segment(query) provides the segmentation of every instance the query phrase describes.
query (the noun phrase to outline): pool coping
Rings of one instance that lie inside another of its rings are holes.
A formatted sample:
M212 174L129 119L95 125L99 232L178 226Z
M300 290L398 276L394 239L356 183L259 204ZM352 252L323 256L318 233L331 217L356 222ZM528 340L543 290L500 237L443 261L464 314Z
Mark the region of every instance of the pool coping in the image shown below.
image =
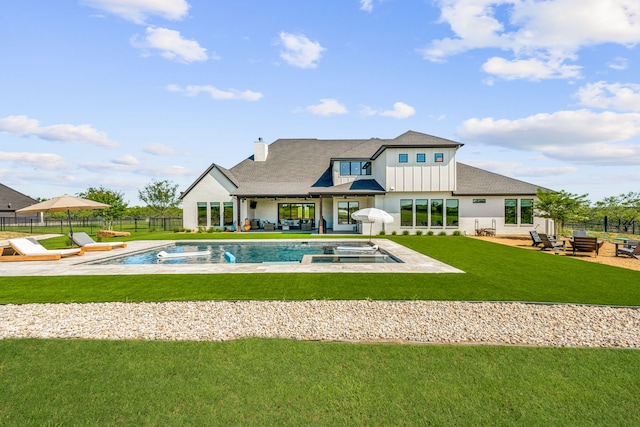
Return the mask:
M262 273L464 273L463 271L424 255L387 239L371 239L373 243L403 261L399 263L286 264L164 264L140 265L92 265L91 263L105 259L163 247L177 242L192 243L201 243L207 241L229 243L231 240L197 240L182 239L178 240L140 240L127 242L127 248L117 248L110 251L87 251L84 255L68 257L55 261L30 261L0 264L0 273L4 276L61 276L84 275L190 274L224 274L235 273L239 274ZM310 239L261 239L260 242L307 241ZM250 242L255 243L256 239L234 239L230 242L239 243ZM362 239L353 239L343 238L340 242L362 242ZM314 239L313 241L335 242L339 239Z

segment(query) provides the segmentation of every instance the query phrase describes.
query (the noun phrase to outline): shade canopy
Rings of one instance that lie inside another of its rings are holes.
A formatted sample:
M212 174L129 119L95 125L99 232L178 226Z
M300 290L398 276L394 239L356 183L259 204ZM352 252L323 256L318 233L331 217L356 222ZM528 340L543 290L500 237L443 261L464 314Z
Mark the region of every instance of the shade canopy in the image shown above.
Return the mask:
M109 208L110 205L65 194L66 195L61 196L39 203L15 211L18 213L43 212L62 212L74 210L88 210Z
M365 208L352 213L351 216L354 220L365 222L374 223L372 222L390 223L394 222L394 218L390 214L383 210L375 208Z

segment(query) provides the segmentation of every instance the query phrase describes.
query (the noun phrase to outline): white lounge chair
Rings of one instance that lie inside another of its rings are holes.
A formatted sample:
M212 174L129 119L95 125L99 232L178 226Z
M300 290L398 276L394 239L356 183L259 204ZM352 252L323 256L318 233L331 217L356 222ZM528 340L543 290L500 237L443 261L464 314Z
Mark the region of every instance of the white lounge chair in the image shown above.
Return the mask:
M70 235L73 242L80 247L88 251L98 251L111 250L117 247L126 247L126 243L122 242L95 242L87 233L83 232L75 232Z
M38 243L35 243L27 238L17 238L8 240L16 255L10 256L4 256L0 257L0 261L24 261L53 260L58 260L62 257L74 255L82 255L85 251L81 248L48 250Z
M374 244L375 245L367 246L340 246L336 247L336 251L339 252L363 253L374 253L378 250L378 246Z

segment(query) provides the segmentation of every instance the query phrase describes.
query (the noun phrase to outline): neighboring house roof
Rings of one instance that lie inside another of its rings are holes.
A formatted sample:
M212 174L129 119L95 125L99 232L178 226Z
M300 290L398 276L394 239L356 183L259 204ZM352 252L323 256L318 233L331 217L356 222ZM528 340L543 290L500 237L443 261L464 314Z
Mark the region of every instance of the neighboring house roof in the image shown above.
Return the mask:
M409 131L393 139L381 139L375 138L359 140L348 139L336 140L301 139L279 139L268 146L268 153L266 161L257 161L251 156L228 170L213 164L181 195L182 199L204 177L214 168L218 169L238 188L230 194L241 197L302 197L310 195L367 195L386 194L385 190L376 180L363 176L350 183L333 185L331 169L333 161L346 160L365 160L374 159L388 148L458 148L464 144L453 141L413 131ZM499 194L536 194L537 186L458 163L458 190L454 194L462 195Z
M0 212L14 212L19 209L38 203L38 201L15 190L0 183Z
M548 190L548 189L529 183L508 177L458 162L457 165L457 190L452 194L461 196L466 195L535 195L538 189Z

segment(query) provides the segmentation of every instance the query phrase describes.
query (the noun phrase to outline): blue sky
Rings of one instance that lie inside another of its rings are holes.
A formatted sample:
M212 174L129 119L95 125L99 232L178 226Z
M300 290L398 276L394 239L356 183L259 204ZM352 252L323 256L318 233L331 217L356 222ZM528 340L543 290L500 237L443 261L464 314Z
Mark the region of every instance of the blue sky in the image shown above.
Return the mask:
M410 129L465 143L458 153L459 161L549 188L588 195L592 201L640 189L640 4L637 0L309 0L303 1L265 0L26 0L1 2L0 23L0 182L31 196L49 198L101 186L122 192L131 205L140 204L136 192L154 179L170 179L184 191L212 162L230 168L253 153L253 142L261 137L269 143L279 138L393 138Z

